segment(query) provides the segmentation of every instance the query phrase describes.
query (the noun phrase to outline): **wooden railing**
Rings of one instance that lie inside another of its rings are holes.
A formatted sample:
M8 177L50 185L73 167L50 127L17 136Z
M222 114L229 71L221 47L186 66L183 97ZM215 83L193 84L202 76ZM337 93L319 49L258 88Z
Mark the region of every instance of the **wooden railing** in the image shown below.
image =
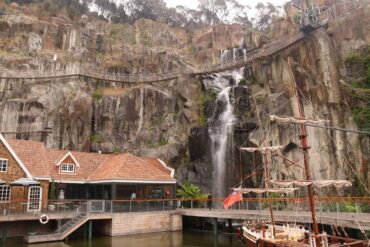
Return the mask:
M186 68L182 68L172 71L160 73L118 74L102 72L95 69L82 66L77 66L73 69L69 71L12 71L0 68L0 79L32 79L36 80L57 78L74 77L83 77L101 80L109 82L132 83L148 83L164 81L168 81L173 79L177 79L180 75L184 74L190 76L210 74L241 68L251 63L265 59L265 58L291 46L303 39L305 34L299 32L298 34L273 42L259 49L248 53L244 56L229 62L206 66L200 66L194 69ZM328 18L334 20L347 14L351 13L355 10L366 7L369 4L370 0L339 0L327 9L323 9L320 15L320 19ZM5 21L8 15L2 15L1 18Z
M200 66L195 69L191 70L187 68L180 70L180 69L168 72L160 73L128 74L108 73L95 70L84 66L78 65L74 68L67 71L21 71L0 69L0 79L14 79L35 80L72 77L85 77L109 82L132 83L151 83L176 79L183 74L189 76L202 75L216 73L241 68L248 64L265 59L265 58L274 54L296 43L304 38L304 34L298 33L296 35L270 43L264 47L248 53L244 56L228 62L214 65Z

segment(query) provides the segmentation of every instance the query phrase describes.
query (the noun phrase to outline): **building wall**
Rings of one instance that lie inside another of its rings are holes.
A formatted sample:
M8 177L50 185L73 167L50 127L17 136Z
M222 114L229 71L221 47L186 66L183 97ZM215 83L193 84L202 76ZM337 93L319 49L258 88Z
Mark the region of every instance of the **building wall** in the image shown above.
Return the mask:
M108 221L104 222L104 225L100 225L100 232L107 235L113 236L128 235L146 233L160 232L167 231L177 231L182 230L182 215L173 211L168 212L154 212L126 213L114 214L112 221Z
M17 162L2 142L0 142L0 158L3 158L8 159L8 167L7 172L0 172L0 179L6 182L6 184L9 184L15 180L22 177L26 177L25 173Z
M7 213L4 211L17 212L21 212L26 210L26 203L28 199L28 186L11 186L10 199L10 203L0 203L0 214ZM0 172L0 179L4 181L8 186L12 182L20 178L26 177L25 173L9 151L1 141L0 144L0 158L4 158L8 160L7 172ZM49 181L40 181L40 185L42 188L42 208L46 208L47 206L48 193Z
M49 181L48 181L42 180L44 181L39 181L40 183L41 188L42 186L42 208L45 209L47 208L48 201L49 187Z
M0 179L4 181L6 185L10 185L14 181L19 178L26 177L25 173L9 151L1 141L0 143L0 158L8 159L8 166L6 172L0 172ZM26 205L20 203L27 201L27 191L26 194L23 186L11 186L10 197L10 203L0 203L0 213L4 214L10 211L14 211L21 212Z

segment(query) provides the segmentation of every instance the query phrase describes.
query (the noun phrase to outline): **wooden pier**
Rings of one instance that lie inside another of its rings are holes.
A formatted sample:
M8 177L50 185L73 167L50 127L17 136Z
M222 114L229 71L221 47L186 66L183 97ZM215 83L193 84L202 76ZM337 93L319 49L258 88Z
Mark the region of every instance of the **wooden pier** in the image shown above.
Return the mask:
M11 232L21 224L23 228L28 229L24 236L25 242L32 243L62 241L81 227L87 232L86 236L91 238L94 225L94 231L111 236L130 235L135 234L182 230L182 217L193 217L208 218L214 221L218 219L237 220L269 220L269 210L265 207L267 198L249 198L235 204L228 210L221 209L224 198L216 198L211 201L214 208L210 209L209 199L197 199L187 200L183 199L133 200L116 200L110 201L102 200L80 201L82 200L72 201L65 200L63 204L71 204L70 208L65 208L61 211L25 212L13 212L0 216L0 224L3 232ZM347 228L358 229L363 232L370 230L370 197L364 197L355 198L349 197L336 197L316 198L317 208L317 223L324 225L332 225ZM287 223L308 224L312 223L310 213L307 207L307 198L278 198L273 200L276 221ZM49 218L50 223L43 225L39 222L41 214L46 214ZM3 238L8 237L3 234Z

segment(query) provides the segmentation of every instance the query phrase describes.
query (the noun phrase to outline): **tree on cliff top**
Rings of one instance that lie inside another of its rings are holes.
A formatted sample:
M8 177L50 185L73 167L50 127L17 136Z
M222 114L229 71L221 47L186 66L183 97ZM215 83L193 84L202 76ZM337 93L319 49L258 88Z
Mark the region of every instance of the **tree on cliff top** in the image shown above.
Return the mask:
M281 14L281 8L277 7L270 3L264 4L259 2L256 6L257 14L256 18L252 18L253 26L253 27L259 31L268 31L271 27L272 21Z

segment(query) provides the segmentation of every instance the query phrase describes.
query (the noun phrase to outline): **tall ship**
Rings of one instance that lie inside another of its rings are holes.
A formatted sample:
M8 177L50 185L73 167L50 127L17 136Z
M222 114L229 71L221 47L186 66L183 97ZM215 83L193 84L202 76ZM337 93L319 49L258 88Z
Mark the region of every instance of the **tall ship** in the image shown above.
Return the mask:
M283 116L269 115L270 121L276 121L282 123L289 123L298 125L300 130L299 137L301 148L303 155L303 176L302 180L275 180L271 179L269 159L268 161L268 155L278 152L284 146L275 146L253 147L240 148L241 151L254 152L262 152L263 162L264 187L260 188L233 188L234 192L242 194L254 193L258 195L265 194L268 202L270 219L267 221L245 221L240 229L239 236L247 246L252 247L294 246L315 247L339 247L346 246L361 247L366 246L365 241L361 240L353 239L347 236L332 236L323 231L319 231L318 223L316 217L316 210L314 194L315 190L321 190L327 187L333 186L338 190L352 186L351 181L345 180L318 180L312 179L308 150L309 149L306 125L321 127L329 127L326 120L313 120L305 119L302 112L299 96L299 89L293 75L290 58L288 61L294 89L294 103L297 110L294 117L290 116ZM275 221L273 206L272 194L282 194L289 195L306 187L305 192L308 198L312 227L304 227L303 225L291 224L280 224ZM257 117L259 115L257 110Z

